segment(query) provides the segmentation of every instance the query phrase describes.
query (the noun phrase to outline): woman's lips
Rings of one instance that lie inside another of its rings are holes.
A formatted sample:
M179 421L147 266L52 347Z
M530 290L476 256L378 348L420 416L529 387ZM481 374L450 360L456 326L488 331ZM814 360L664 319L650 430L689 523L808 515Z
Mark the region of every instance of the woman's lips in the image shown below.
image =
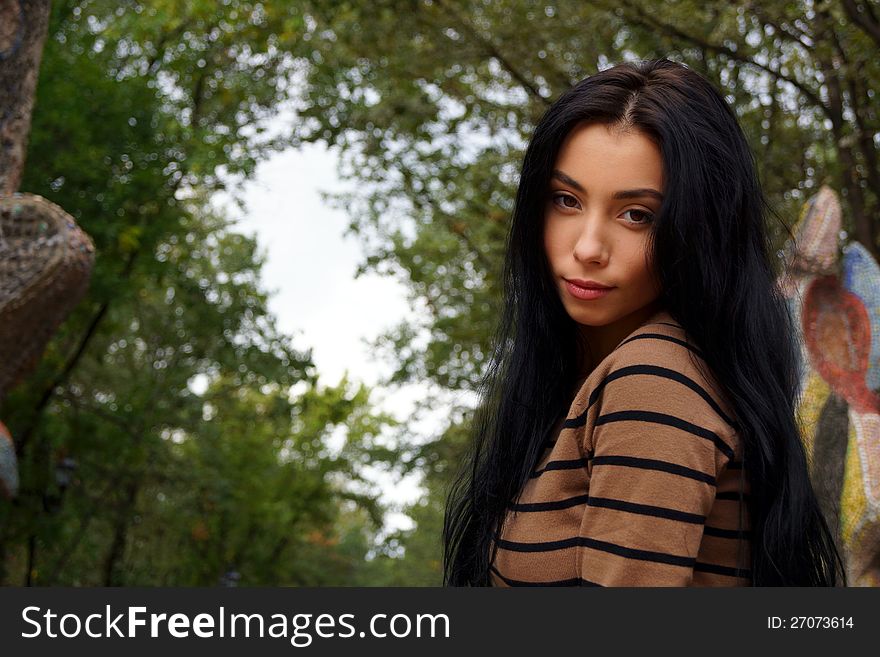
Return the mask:
M593 300L606 296L614 287L583 287L574 283L567 279L564 279L568 292L574 297L580 300Z

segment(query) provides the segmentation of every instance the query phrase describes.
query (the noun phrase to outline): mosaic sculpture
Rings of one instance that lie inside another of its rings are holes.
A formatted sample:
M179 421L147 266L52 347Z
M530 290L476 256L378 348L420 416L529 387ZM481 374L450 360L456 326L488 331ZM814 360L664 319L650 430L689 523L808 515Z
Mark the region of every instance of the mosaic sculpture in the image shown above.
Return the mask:
M810 473L819 501L842 550L850 586L880 586L880 393L880 268L868 250L858 242L847 242L840 255L841 209L837 196L831 188L824 186L806 203L794 231L794 242L789 244L786 266L778 282L794 319L802 352L801 388L798 404L798 419L810 466Z
M0 404L10 388L35 366L55 330L85 293L94 261L94 246L89 238L63 209L39 196L16 193L22 176L37 76L48 25L50 4L47 0L19 2L0 2ZM0 422L0 497L12 498L17 494L19 482L16 448L8 430Z
M54 332L85 293L94 261L94 247L90 239L61 208L38 196L18 193L8 196L0 196L0 404L13 385L34 368ZM0 434L0 495L11 499L18 491L17 459L13 441L4 426Z
M61 208L38 195L16 194L0 197L0 327L0 403L11 386L34 366L49 339L86 290L94 258L94 248L90 239Z

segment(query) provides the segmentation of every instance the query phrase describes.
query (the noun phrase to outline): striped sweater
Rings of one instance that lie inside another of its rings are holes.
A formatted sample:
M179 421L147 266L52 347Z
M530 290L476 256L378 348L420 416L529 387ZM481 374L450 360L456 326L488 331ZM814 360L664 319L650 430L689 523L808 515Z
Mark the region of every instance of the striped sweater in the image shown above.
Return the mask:
M511 503L499 537L491 572L493 586L748 586L750 544L748 507L743 501L750 489L742 467L742 451L730 408L701 359L701 354L666 310L659 311L628 336L595 368L577 392L566 418L559 424L519 498Z

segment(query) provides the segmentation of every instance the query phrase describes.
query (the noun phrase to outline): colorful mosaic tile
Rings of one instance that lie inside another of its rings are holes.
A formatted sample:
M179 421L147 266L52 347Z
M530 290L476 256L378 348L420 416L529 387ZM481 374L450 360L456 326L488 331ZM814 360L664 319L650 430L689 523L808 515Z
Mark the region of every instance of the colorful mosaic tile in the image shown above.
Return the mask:
M869 315L870 325L871 345L866 378L866 385L872 390L880 390L880 267L867 249L860 242L851 242L843 248L841 263L843 287L861 300Z
M866 488L866 482L871 482L872 476L863 469L865 448L873 452L874 461L868 468L876 468L877 428L880 418L875 417L868 422L874 426L866 427L864 420L851 410L847 460L841 498L841 536L850 586L877 586L880 582L880 507L877 503L876 488L869 492Z
M815 275L799 275L792 272L788 272L779 278L779 286L788 307L794 327L797 332L796 341L800 349L800 379L802 383L806 380L812 369L806 344L803 338L802 320L804 295L806 290L815 278ZM800 392L802 397L804 386L802 384Z
M796 253L789 267L798 271L821 274L835 273L838 257L838 240L841 229L841 207L836 194L830 187L822 185L816 195L808 200L794 229Z
M10 434L4 423L0 422L0 494L8 499L14 498L18 494L19 482L18 466L14 443Z
M831 392L831 388L817 372L810 370L803 380L801 396L797 409L797 418L811 471L815 466L813 462L813 447L819 419L822 410Z
M855 430L857 452L867 503L875 508L875 512L880 512L880 451L877 439L880 434L880 415L873 413L860 413L850 408L850 421Z
M880 398L867 387L865 380L871 343L871 328L868 313L859 298L842 287L836 275L818 277L812 281L806 291L802 313L802 326L811 364L841 397L861 412L880 412Z

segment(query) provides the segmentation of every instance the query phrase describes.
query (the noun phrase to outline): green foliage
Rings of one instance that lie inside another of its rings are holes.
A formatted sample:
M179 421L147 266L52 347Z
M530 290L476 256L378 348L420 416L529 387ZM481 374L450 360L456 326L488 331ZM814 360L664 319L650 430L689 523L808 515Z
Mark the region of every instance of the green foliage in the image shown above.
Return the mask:
M444 387L473 389L489 355L489 328L497 313L501 251L523 147L536 121L552 99L581 78L621 60L667 56L697 69L725 92L753 145L768 198L784 224L793 225L807 196L823 182L831 182L851 202L848 230L872 236L858 225L874 225L880 212L880 177L875 172L879 121L873 96L880 80L876 44L836 6L808 3L695 3L688 0L560 3L508 0L488 3L429 0L400 3L388 0L376 3L311 3L314 39L303 53L310 63L297 139L337 144L345 155L344 172L363 185L339 203L350 210L352 228L369 250L362 269L394 273L409 284L415 303L426 306L424 326L397 326L379 341L401 356L391 382L429 379ZM787 232L784 225L771 216L770 228L778 248ZM844 91L838 107L833 92L836 85ZM859 134L863 137L859 148L847 149Z
M90 292L53 339L36 372L7 397L2 416L21 446L22 492L14 504L0 503L0 581L49 585L215 585L230 571L250 585L318 585L366 583L367 561L385 512L363 474L366 464L393 464L400 456L380 438L396 421L371 409L370 390L344 379L334 386L320 387L310 353L300 353L277 328L259 279L263 261L254 240L233 232L229 220L210 205L210 193L220 186L219 172L245 176L273 144L260 138L258 122L284 94L276 86L288 70L277 60L261 60L258 34L235 22L221 45L199 47L197 34L180 30L180 42L149 48L134 41L177 20L200 29L217 18L210 5L190 5L187 17L176 16L177 3L152 3L140 23L107 2L57 4L43 61L23 189L46 196L69 211L95 240L98 255ZM218 84L202 79L198 56L207 57ZM253 61L245 62L229 48L250 48L244 38L252 39ZM69 483L61 476L67 458L76 462ZM249 7L248 3L226 3L228 13ZM330 436L342 436L342 445L330 450Z

